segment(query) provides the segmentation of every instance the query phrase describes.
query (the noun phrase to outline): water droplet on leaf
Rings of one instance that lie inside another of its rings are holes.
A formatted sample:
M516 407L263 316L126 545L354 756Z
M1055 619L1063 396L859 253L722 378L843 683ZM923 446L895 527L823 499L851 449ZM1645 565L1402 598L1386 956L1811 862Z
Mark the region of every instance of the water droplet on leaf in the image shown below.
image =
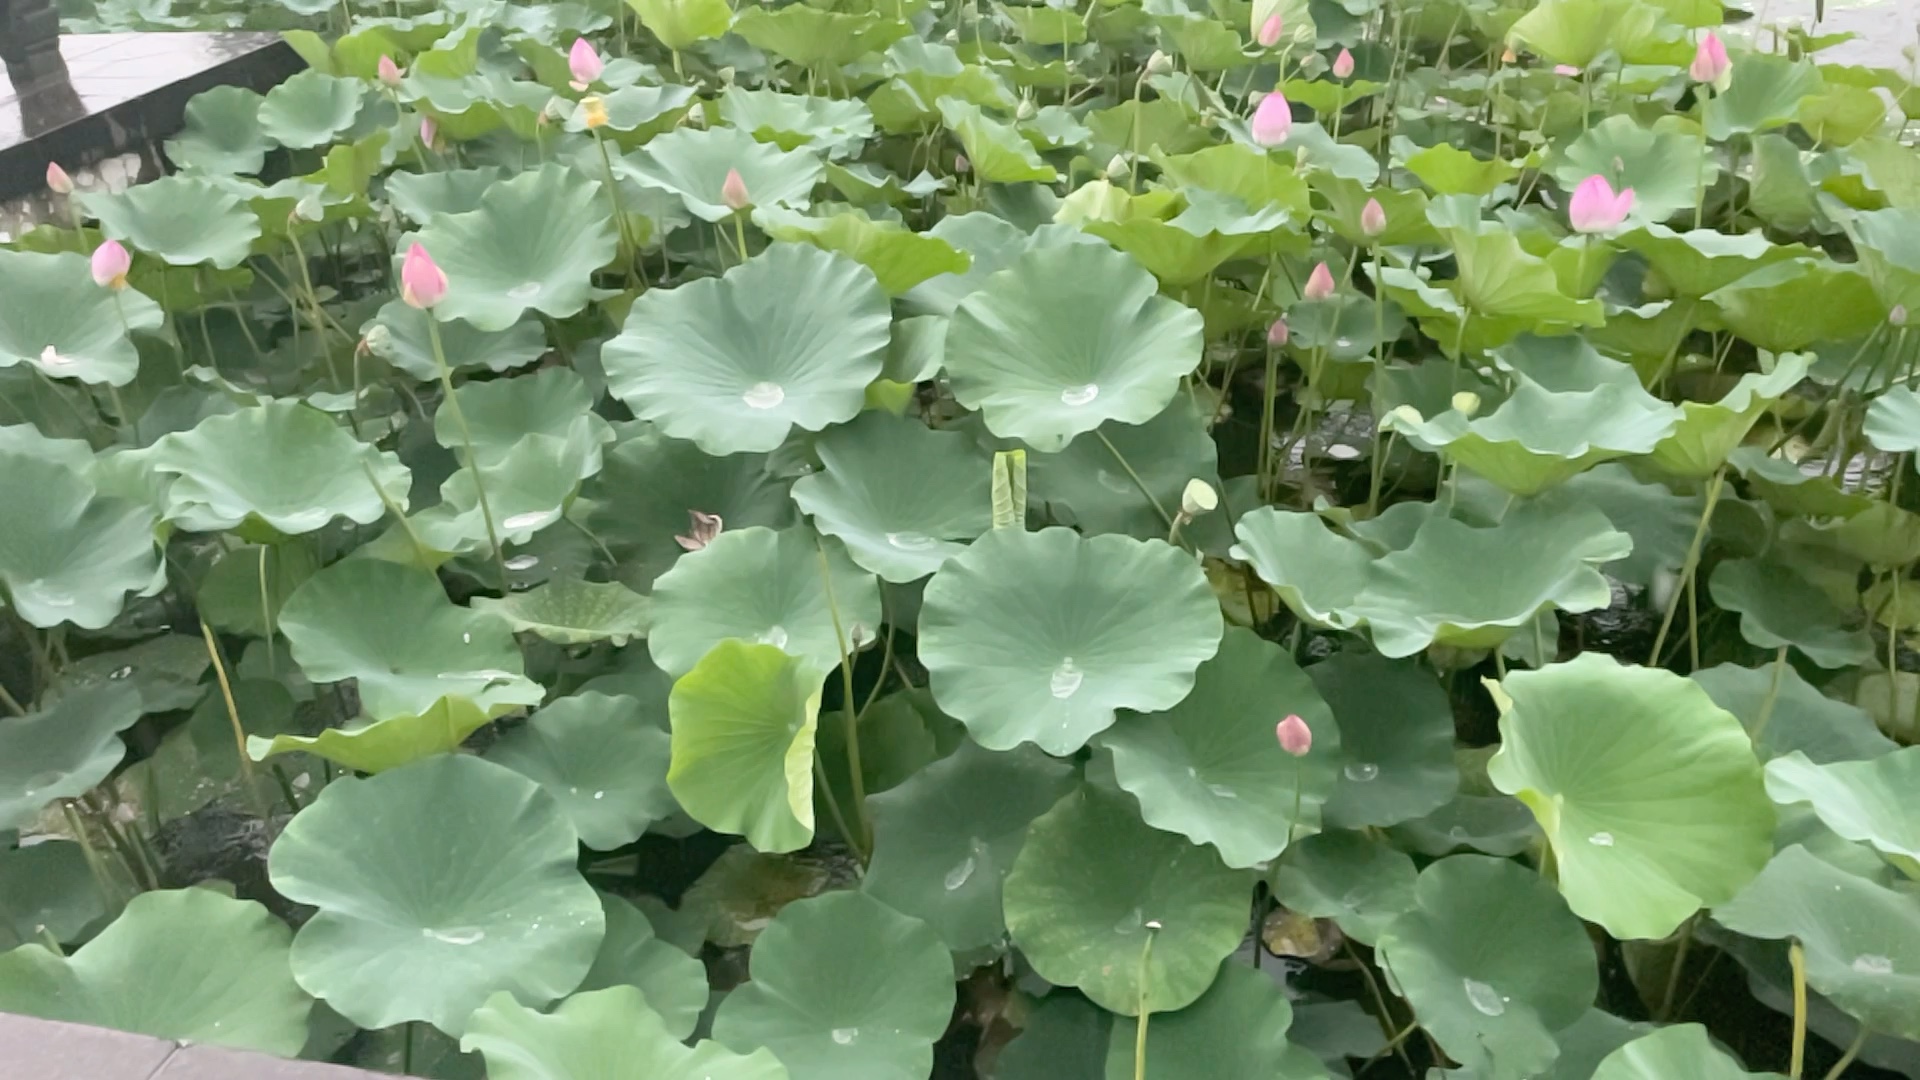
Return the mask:
M955 891L961 888L972 876L976 867L976 858L970 853L966 859L949 871L944 877L944 886L947 891Z
M475 944L483 940L486 935L483 929L469 926L440 929L423 928L422 935L452 945L463 946Z
M1593 834L1588 837L1588 843L1595 846L1604 847L1612 847L1614 844L1614 838L1610 832L1601 831Z
M1056 699L1065 699L1070 697L1080 689L1084 680L1084 673L1076 667L1072 658L1067 656L1051 675L1049 684L1050 692Z
M1462 981L1467 998L1475 1009L1486 1016L1496 1017L1505 1013L1506 1001L1495 989L1486 983L1469 978Z
M785 396L784 389L777 384L763 380L748 388L742 395L743 402L753 409L770 409L782 404Z
M1369 782L1375 780L1379 774L1379 766L1373 763L1365 762L1350 763L1344 768L1343 773L1348 780L1355 782Z
M1077 387L1073 387L1063 390L1060 395L1061 402L1071 407L1078 407L1086 405L1094 401L1099 396L1099 386L1090 383Z
M922 533L910 531L904 532L893 532L884 534L888 544L897 549L912 551L923 550L934 545L936 541L931 537Z
M761 633L757 638L759 643L772 645L777 648L785 648L789 639L787 631L782 626L776 625Z
M517 572L531 569L538 565L540 561L538 557L530 554L521 554L505 560L505 565L508 570Z
M510 289L507 294L511 299L523 301L531 299L539 295L542 290L541 283L534 281L527 281Z
M532 511L510 516L502 522L502 527L507 530L516 530L533 528L545 524L557 516L556 511Z
M834 1042L840 1045L849 1045L854 1042L858 1034L858 1028L838 1028L832 1030L831 1035Z
M1862 954L1854 959L1851 966L1854 971L1862 974L1875 975L1891 975L1895 969L1890 957L1874 954Z

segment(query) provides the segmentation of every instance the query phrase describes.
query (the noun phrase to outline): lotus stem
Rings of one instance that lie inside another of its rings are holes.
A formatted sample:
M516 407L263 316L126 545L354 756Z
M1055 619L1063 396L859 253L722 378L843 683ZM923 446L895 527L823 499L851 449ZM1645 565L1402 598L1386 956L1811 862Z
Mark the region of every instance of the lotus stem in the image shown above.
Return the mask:
M1109 451L1137 488L1152 505L1163 521L1172 530L1175 526L1175 519L1153 493L1136 471L1103 432L1096 428L1093 433Z
M1672 960L1659 1008L1654 1018L1663 1021L1671 1018L1679 983L1683 973L1692 942L1697 921L1697 914L1688 918L1680 927L1675 956Z
M76 842L81 846L84 860L88 866L104 903L111 909L123 899L95 845L84 822L74 808L73 799L64 799L60 804L63 817Z
M637 257L637 246L630 236L628 219L625 213L618 183L612 167L610 154L602 131L596 126L592 132L604 168L618 235L623 276L630 285L633 278L634 263Z
M0 683L0 705L5 705L15 716L25 716L27 712L5 687L3 683Z
M1775 708L1788 657L1788 647L1783 645L1778 648L1771 669L1769 688L1763 702L1751 736L1757 749Z
M258 578L260 593L263 636L270 676L277 678L277 662L273 643L274 627L269 589L268 555L269 547L263 544L260 548L258 563Z
M1648 661L1648 666L1657 666L1669 631L1680 604L1684 587L1697 570L1711 516L1723 488L1725 479L1725 465L1713 474L1708 486L1704 505L1684 562L1680 581L1668 603Z
M1789 1076L1794 1080L1800 1080L1803 1074L1807 1024L1807 991L1804 949L1798 938L1790 943L1789 956L1792 972L1792 989L1794 1009Z
M510 592L510 581L496 527L475 451L470 429L451 380L451 370L446 358L437 319L427 313L430 340L444 394L444 407L449 408L459 430L466 459L465 466L472 470L477 497L498 573L503 594Z
M1825 1080L1838 1080L1849 1066L1855 1061L1871 1034L1870 1030L1863 1024L1861 1024L1855 1038L1843 1055L1825 1076Z
M865 791L852 670L852 654L838 609L831 578L831 567L822 541L816 536L816 546L829 610L836 634L837 647L841 656L846 750L858 835L848 836L863 864L872 856L872 827L865 801Z
M199 623L208 656L215 671L234 739L244 784L263 822L269 817L269 810L265 799L258 787L252 760L248 753L245 733L237 708L228 673L216 639L203 617Z
M846 817L832 788L821 757L816 747L813 755L816 786L827 805L829 814L841 836L851 839L853 834L848 825ZM864 878L864 865L856 859L855 866Z
M1156 920L1146 923L1147 937L1143 947L1139 968L1139 1002L1135 1049L1134 1080L1145 1080L1147 1055L1147 1036L1150 1013L1149 1000L1149 962L1153 944L1162 925Z

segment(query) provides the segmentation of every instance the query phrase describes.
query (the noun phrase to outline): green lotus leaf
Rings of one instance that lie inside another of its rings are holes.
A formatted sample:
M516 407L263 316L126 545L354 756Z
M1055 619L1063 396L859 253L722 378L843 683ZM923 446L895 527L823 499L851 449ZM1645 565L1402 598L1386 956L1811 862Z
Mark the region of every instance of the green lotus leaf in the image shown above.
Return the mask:
M1460 778L1453 754L1454 724L1448 696L1432 674L1414 663L1390 661L1367 652L1341 652L1307 669L1317 691L1330 707L1340 735L1342 764L1338 781L1321 812L1327 825L1346 828L1393 825L1426 815L1446 805L1459 789Z
M771 645L729 639L720 641L674 684L669 704L672 727L672 763L667 777L672 794L689 815L709 828L745 836L755 849L765 852L795 851L811 842L814 827L812 767L816 721L823 679L819 670Z
M1690 298L1703 297L1755 270L1810 254L1801 244L1775 245L1758 232L1732 235L1705 228L1679 232L1653 222L1620 235L1615 242L1644 256L1663 282L1679 296ZM1613 175L1602 167L1587 172ZM1574 185L1585 176L1575 176ZM1635 188L1637 199L1641 189Z
M1274 870L1272 881L1275 898L1293 912L1320 918L1333 918L1348 937L1373 945L1396 917L1414 908L1416 871L1412 859L1392 846L1363 832L1324 832L1304 838Z
M946 563L927 585L919 625L919 659L929 669L932 692L943 710L966 724L973 738L990 749L1007 750L1029 741L1052 754L1070 754L1116 721L1117 708L1149 712L1172 708L1193 689L1195 670L1218 650L1222 628L1218 607L1201 571L1185 553L1160 541L1143 542L1116 536L1082 537L1068 529L1054 528L1032 534L1018 529L995 529Z
M1754 494L1774 509L1791 516L1850 518L1876 506L1874 499L1861 492L1846 490L1824 473L1808 474L1786 457L1770 456L1762 446L1743 446L1728 456L1727 463L1741 474Z
M85 210L100 221L101 232L133 249L176 266L196 266L207 262L222 270L234 268L248 257L252 243L262 234L259 221L240 199L209 179L189 175L175 175L132 187L121 193L94 192L81 198Z
M896 222L876 221L856 211L842 211L818 218L774 206L753 210L753 221L774 240L805 243L849 257L873 270L882 289L890 296L902 294L921 282L939 275L966 271L968 258L939 237L915 232Z
M1285 992L1270 977L1241 963L1223 963L1214 982L1198 1000L1177 1012L1153 1016L1147 1032L1144 1072L1136 1072L1137 1027L1122 1022L1111 1026L1103 1080L1129 1080L1137 1075L1160 1080L1207 1080L1219 1077L1261 1077L1273 1080L1320 1080L1328 1074L1313 1055L1285 1037L1295 1015Z
M909 36L892 43L884 54L885 68L893 77L875 89L867 102L880 126L889 133L904 133L931 126L941 118L937 102L945 97L1003 110L1013 110L1017 103L1004 79L984 66L962 62L955 48Z
M1401 165L1434 191L1442 195L1461 194L1486 195L1518 174L1518 169L1505 159L1482 160L1470 152L1443 142L1420 150L1405 158Z
M671 1037L684 1040L693 1034L710 996L705 967L697 957L659 937L645 912L630 902L608 893L600 894L608 929L592 968L574 996L622 986L640 989L649 1008L658 1013Z
M1061 452L1029 454L1029 502L1044 509L1050 520L1068 521L1090 534L1119 533L1145 539L1166 536L1187 484L1198 478L1219 490L1217 447L1192 399L1179 395L1162 413L1143 424L1110 423L1075 438ZM1190 537L1216 531L1224 538L1224 514L1220 519L1201 518L1182 531Z
M733 30L752 45L803 67L836 67L853 62L864 55L884 50L889 44L914 32L904 21L872 13L848 13L798 6L775 9L756 7L740 12Z
M489 509L502 543L527 544L534 534L561 521L600 450L592 437L598 424L591 420L576 426L573 437L557 437L535 432L523 433L509 452L492 463L457 471L442 484L440 503L413 517L409 544L416 538L425 549L451 553L472 553L492 545L486 518ZM480 506L480 485L484 484L488 506Z
M1222 264L1253 248L1271 246L1270 235L1287 224L1287 211L1269 206L1253 211L1233 197L1197 189L1187 191L1184 201L1163 190L1133 198L1106 180L1094 180L1064 200L1055 220L1076 224L1089 233L1101 237L1134 258L1166 286L1189 285L1207 277Z
M1868 276L1856 265L1843 265L1816 258L1797 258L1762 267L1707 295L1704 300L1714 305L1726 327L1762 350L1780 354L1801 350L1817 342L1854 340L1864 336L1883 321L1885 311ZM1797 305L1797 300L1813 294L1822 297L1819 305Z
M553 796L588 848L607 852L633 842L654 822L670 816L678 808L666 784L671 748L670 736L648 717L638 699L583 691L557 700L533 713L527 723L504 734L486 753L487 758L535 780Z
M166 157L179 167L210 173L228 174L257 173L263 168L267 152L275 146L275 140L263 131L260 119L264 98L253 90L237 86L217 86L195 95L184 107L182 130L165 143Z
M1191 693L1169 710L1128 719L1098 736L1099 743L1112 753L1116 783L1136 797L1146 824L1215 847L1228 867L1249 868L1278 857L1298 835L1319 831L1321 806L1335 786L1341 754L1339 732L1330 709L1285 650L1235 626L1222 638L1218 653L1199 667ZM1314 736L1309 755L1297 758L1280 747L1272 730L1288 713L1303 717Z
M449 367L457 372L483 370L501 373L535 363L548 351L545 330L536 317L529 315L502 331L483 331L462 320L451 320L438 325ZM429 327L434 317L397 299L387 302L362 332L371 353L421 382L438 380L439 366L433 354Z
M1394 825L1389 834L1397 845L1413 853L1436 857L1448 855L1465 849L1502 857L1509 857L1540 848L1540 832L1529 808L1518 799L1503 795L1477 795L1463 792L1428 816Z
M411 477L396 455L360 441L327 414L295 401L273 401L261 406L209 418L190 430L165 436L150 450L149 468L172 479L166 490L164 518L191 532L211 532L262 525L278 534L290 536L313 532L342 517L365 526L385 516L387 500L404 506Z
M71 253L43 254L0 249L0 370L27 363L49 378L125 386L136 378L140 357L128 331L157 331L165 318L160 308L139 292L103 290L93 283L87 257Z
M338 777L289 823L271 848L269 870L274 889L290 900L319 909L295 936L290 964L300 985L364 1029L423 1019L448 1034L459 1034L480 1004L499 991L541 1007L574 989L588 972L606 929L599 897L577 871L578 838L557 803L533 781L499 765L469 756L440 755L366 779Z
M92 445L83 439L73 438L50 438L31 423L0 425L0 452L19 453L60 465L77 474L84 476L90 475L95 463L95 457ZM4 261L5 253L0 253L0 261Z
M139 694L125 682L113 682L67 694L57 702L25 715L0 717L0 829L28 827L46 804L56 799L79 797L106 778L125 756L126 748L116 735L140 720L142 709Z
M794 500L822 532L842 540L852 561L890 582L905 583L934 572L964 544L991 528L990 461L963 433L932 430L920 422L881 412L867 412L825 434L814 446L824 469L799 478L792 487Z
M487 1075L497 1080L618 1080L642 1074L653 1080L787 1080L790 1074L768 1050L759 1049L748 1055L734 1054L716 1041L704 1041L690 1048L672 1031L641 990L627 985L572 995L549 1015L525 1006L504 991L491 997L472 1017L460 1046L487 1058Z
M1434 416L1415 419L1397 410L1387 413L1381 427L1407 435L1418 448L1437 450L1515 495L1534 495L1608 459L1647 453L1673 432L1682 413L1644 391L1633 367L1601 356L1593 347L1577 337L1540 338L1524 336L1494 353L1497 365L1512 375L1512 394L1489 410L1470 416L1454 408Z
M1002 885L1034 819L1054 805L1073 785L1071 770L1027 746L1010 752L991 752L967 740L952 755L930 764L894 788L868 797L875 838L873 857L861 888L893 909L926 921L941 937L950 951L963 953L1000 943L1006 931L1002 905Z
M466 425L463 430L450 409L435 410L434 435L443 447L464 450L470 436L473 459L484 469L499 466L515 453L528 435L543 435L579 445L584 451L580 479L598 472L602 466L601 445L615 440L611 425L592 411L594 396L580 375L570 368L553 367L522 377L464 384L454 390Z
M1109 1053L1109 1039L1114 1017L1074 993L1051 993L1037 1001L1024 1026L996 1060L995 1080L1104 1080L1104 1065ZM1149 1062L1167 1060L1149 1055Z
M487 712L464 697L444 697L416 715L392 716L354 726L324 729L316 737L284 732L268 738L248 736L247 754L256 761L287 753L307 753L361 773L384 772L430 756L455 752L471 735L490 721Z
M906 309L917 314L949 316L962 300L985 286L993 274L1010 266L1032 247L1057 246L1061 234L1045 229L1029 235L1007 221L981 212L944 217L923 235L940 238L969 257L972 263L962 272L939 275L912 288L902 300ZM1096 245L1098 240L1070 228L1065 234Z
M1473 222L1464 227L1444 227L1440 230L1453 247L1457 265L1457 278L1450 283L1473 318L1489 317L1497 328L1506 325L1533 327L1540 324L1579 326L1600 326L1604 320L1601 303L1595 299L1578 299L1562 294L1557 276L1545 261L1527 253L1512 230L1501 223ZM1500 329L1499 337L1509 339L1514 334Z
M1792 567L1773 559L1734 559L1716 565L1708 584L1715 605L1740 614L1740 635L1750 643L1769 650L1792 646L1821 668L1842 668L1864 663L1872 652L1872 641L1863 629L1851 626L1849 614L1836 607L1823 591Z
M1741 934L1766 939L1796 938L1805 949L1807 984L1876 1033L1910 1039L1920 1037L1920 912L1915 911L1911 894L1887 888L1839 868L1796 845L1781 851L1742 893L1714 909L1714 920Z
M858 710L861 773L866 796L887 792L917 775L920 771L967 742L960 724L939 712L925 688L906 688ZM832 818L832 809L825 799L829 790L842 808L854 804L846 723L830 723L819 730L815 748L823 767L815 773L821 782L816 789L816 818Z
M560 319L579 313L595 297L590 274L614 259L618 241L598 183L559 165L546 165L492 186L482 197L480 208L465 213L440 215L401 243L421 243L444 270L450 285L445 298L432 311L442 321L460 319L483 331L500 332L515 326L529 310Z
M1677 476L1706 478L1734 455L1750 430L1774 404L1804 378L1807 370L1806 358L1797 354L1778 355L1770 372L1744 374L1718 402L1683 401L1680 405L1682 415L1678 428L1654 449L1651 460L1662 469Z
M1798 751L1773 759L1766 767L1766 786L1769 797L1784 807L1807 802L1823 823L1844 839L1868 844L1907 867L1920 862L1920 816L1916 816L1909 797L1920 774L1920 747L1900 749L1870 760L1816 764Z
M1557 857L1560 887L1574 911L1620 939L1664 937L1700 908L1725 901L1748 883L1770 857L1775 817L1750 740L1737 719L1715 705L1702 688L1663 669L1623 667L1601 653L1584 653L1571 661L1505 678L1501 748L1487 765L1494 786L1518 797L1532 809Z
M1744 53L1733 63L1727 89L1710 97L1703 112L1706 136L1718 142L1738 134L1750 134L1785 125L1798 113L1802 99L1820 90L1824 80L1818 67L1813 64L1763 52Z
M1889 388L1869 404L1862 432L1877 449L1890 453L1920 452L1920 392L1909 386L1895 386Z
M837 543L823 541L808 528L726 530L703 549L685 556L655 582L653 624L647 643L655 664L675 677L692 669L719 641L736 638L775 646L824 673L836 668L845 654L873 641L882 619L880 590L873 578L849 561Z
M694 444L647 431L622 441L607 452L605 470L586 484L585 495L594 501L588 523L619 561L621 581L638 590L650 591L654 582L686 550L674 537L691 533L691 511L717 515L728 529L762 526L781 529L796 519L786 482L770 471L767 456L758 454L707 455Z
M855 153L874 132L873 115L862 101L782 93L771 90L751 90L735 85L728 87L720 102L720 114L726 123L789 152L804 147L831 159L845 158Z
M1130 795L1085 784L1035 821L1004 885L1005 916L1012 938L1038 974L1053 984L1075 986L1101 1007L1124 1016L1138 1015L1143 1000L1154 1014L1184 1008L1199 999L1215 979L1221 962L1239 945L1246 928L1250 874L1225 867L1214 851L1142 823Z
M1330 207L1316 215L1344 239L1357 245L1376 241L1383 246L1398 246L1416 243L1438 243L1438 237L1427 217L1428 197L1418 189L1371 188L1357 181L1325 172L1313 172L1309 178L1313 191L1325 198ZM1380 203L1387 219L1387 227L1377 238L1368 236L1360 223L1360 215L1369 199ZM1290 176L1295 174L1276 165L1275 170Z
M719 37L727 32L733 20L732 10L721 0L627 0L629 6L634 9L641 23L668 49L676 51L684 50L699 40Z
M340 562L319 572L290 597L280 613L280 624L293 655L309 679L324 683L356 678L363 711L375 720L423 714L445 697L463 697L490 715L541 702L545 691L523 675L523 660L507 625L497 618L453 605L434 576L418 569L369 558ZM406 620L391 619L389 611L407 611Z
M1560 1053L1552 1033L1577 1021L1591 1005L1598 990L1597 966L1585 929L1546 879L1513 862L1477 855L1457 855L1430 864L1416 879L1414 908L1391 923L1379 939L1377 956L1438 1044L1454 1060L1489 1077L1510 1080L1539 1075Z
M1558 64L1584 69L1609 49L1627 58L1658 38L1661 8L1634 0L1548 0L1524 14L1509 30L1511 36Z
M1374 554L1364 545L1340 535L1319 514L1262 507L1242 516L1234 528L1238 542L1231 550L1231 557L1250 563L1260 579L1274 589L1296 616L1320 626L1351 629L1360 623L1345 611L1367 585Z
M718 222L734 215L721 190L729 171L738 171L754 207L782 205L799 210L809 206L811 189L822 177L824 168L819 158L808 150L783 151L777 146L756 141L752 135L736 128L680 129L650 140L643 148L626 158L627 165L639 182L679 196L689 213L705 221Z
M885 1080L918 1080L932 1069L933 1043L945 1032L955 1002L951 960L939 937L924 923L859 892L835 892L787 905L754 943L750 980L728 996L713 1019L714 1038L735 1049L764 1047L773 1051L797 1080L824 1080L853 1076Z
M1560 484L1549 497L1592 506L1603 513L1616 530L1627 533L1634 543L1628 556L1603 565L1604 572L1621 581L1648 589L1664 574L1677 574L1682 567L1704 502L1700 495L1678 496L1660 483L1640 481L1626 465L1604 464Z
M50 940L65 943L81 940L90 927L107 917L106 899L90 869L83 846L69 840L46 840L30 845L0 852L0 943L7 950L32 942Z
M263 133L281 145L296 149L319 147L331 142L353 127L362 109L366 91L365 84L357 80L337 77L317 70L308 70L295 75L269 92L258 107L257 121Z
M601 96L607 120L600 128L610 140L623 145L631 145L672 127L694 96L693 87L681 85L654 86L636 85L621 88ZM567 119L566 130L577 133L588 131L584 110L577 110Z
M1663 1028L1624 1044L1602 1060L1592 1074L1594 1080L1655 1080L1683 1076L1701 1080L1777 1080L1778 1074L1751 1073L1743 1069L1738 1061L1717 1047L1704 1027L1697 1024L1682 1024Z
M973 174L984 182L1009 184L1031 182L1052 183L1060 179L1057 171L1042 159L1032 144L1014 126L992 119L978 104L952 97L940 97L936 104L941 121L963 148Z
M232 899L209 889L145 892L133 898L114 922L71 956L61 956L39 945L26 945L0 956L0 1011L138 1033L164 1039L201 1042L292 1057L305 1043L312 1002L287 971L290 930L258 903Z
M776 245L723 274L669 290L650 290L632 305L624 330L602 350L610 389L642 419L656 421L665 435L690 439L714 455L774 450L795 426L810 432L853 418L863 407L866 387L880 374L888 343L890 316L887 300L871 271L856 262L804 245Z
M509 170L500 166L484 166L475 168L418 173L399 171L389 174L385 181L385 193L390 204L398 212L418 224L426 225L435 215L463 213L480 209L481 201L487 190L510 177ZM449 346L449 361L454 360L454 350Z
M278 614L286 599L318 569L317 554L304 544L238 545L220 554L202 578L195 599L201 617L212 627L264 638L278 631ZM207 661L203 645L187 638L186 652L202 666L189 682L197 683Z
M965 406L981 410L987 427L997 435L1027 440L1040 450L1058 450L1074 437L1111 420L1134 424L1146 423L1165 409L1178 389L1180 379L1197 366L1203 338L1200 313L1157 294L1154 278L1123 254L1103 247L1072 245L1031 249L955 308L946 340L945 363L955 397Z
M1869 760L1895 750L1896 744L1879 731L1870 715L1853 704L1830 698L1804 680L1790 664L1755 669L1723 664L1692 673L1690 678L1705 689L1716 705L1734 714L1754 738L1757 752L1768 760L1797 752L1818 764Z
M1631 188L1635 195L1629 221L1662 222L1684 209L1692 209L1717 178L1719 169L1712 159L1702 157L1698 135L1641 127L1633 117L1615 114L1595 124L1554 156L1547 169L1564 190L1571 193L1580 182L1593 175L1605 176L1616 190ZM1687 295L1704 295L1709 289Z
M617 646L646 635L651 613L648 598L617 582L595 583L569 577L555 579L538 587L499 598L476 596L472 602L473 609L504 619L515 632L530 632L556 644L575 645L607 640Z
M1858 214L1853 220L1852 231L1858 256L1882 301L1888 308L1913 302L1920 303L1920 254L1916 250L1916 241L1920 241L1920 222L1911 208L1891 207Z
M0 581L7 604L20 618L37 627L56 627L68 622L85 629L102 629L120 615L127 592L148 593L164 585L163 568L154 535L155 515L147 506L97 493L91 482L57 462L17 451L0 450L0 505L8 508L0 520Z

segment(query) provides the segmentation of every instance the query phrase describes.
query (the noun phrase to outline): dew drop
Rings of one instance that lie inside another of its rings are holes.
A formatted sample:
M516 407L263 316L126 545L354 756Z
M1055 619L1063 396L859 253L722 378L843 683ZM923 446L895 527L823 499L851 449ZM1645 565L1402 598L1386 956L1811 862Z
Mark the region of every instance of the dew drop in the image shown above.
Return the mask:
M1349 763L1343 770L1344 776L1350 781L1363 783L1375 780L1379 774L1379 766L1373 763L1365 762Z
M1226 800L1237 800L1238 796L1236 792L1226 785L1215 783L1208 783L1207 788L1211 794L1218 798Z
M423 928L422 932L423 936L448 944L459 946L473 945L485 939L485 932L482 928L466 926L441 929Z
M913 551L923 550L933 546L936 541L932 537L922 533L910 531L903 532L893 532L885 534L885 539L889 545L900 550Z
M1051 695L1058 699L1067 699L1074 695L1082 686L1084 679L1084 673L1078 669L1071 657L1066 657L1052 673L1049 684Z
M48 367L65 367L74 363L74 358L59 353L54 345L47 345L43 351L40 358L42 364Z
M764 410L773 408L781 404L785 397L784 389L778 384L767 381L762 381L748 388L742 395L742 401L751 408Z
M785 648L789 640L789 636L784 627L776 625L756 636L759 643L771 645L777 648Z
M1600 847L1612 847L1615 842L1613 835L1609 832L1601 831L1590 835L1587 839L1589 844Z
M1462 981L1467 998L1475 1009L1486 1016L1497 1017L1505 1013L1506 1001L1490 984L1469 978Z
M1852 969L1858 973L1870 975L1891 975L1894 971L1894 965L1890 958L1882 955L1872 954L1862 954L1854 959L1851 965Z
M976 868L976 858L970 853L961 863L949 870L944 879L944 887L949 892L958 890L970 879Z
M832 1030L831 1037L836 1044L843 1045L849 1045L854 1042L859 1033L857 1028L837 1028Z
M109 677L110 679L119 680L127 678L133 674L134 668L130 665L126 665L114 670Z
M502 522L502 528L511 531L534 528L545 524L557 516L556 511L532 511L510 516Z
M527 281L510 289L507 294L511 299L523 301L531 299L539 295L542 290L541 283L534 281Z
M529 570L537 566L540 561L537 556L529 554L523 554L508 558L505 562L506 568L511 571L522 571Z
M72 595L62 592L46 592L39 595L40 602L49 607L64 608L75 606L76 600Z
M1352 338L1344 336L1336 338L1334 344L1337 348L1344 349L1351 347L1354 343Z
M602 791L597 791L593 793L592 798L597 801L605 798L606 793L603 789Z
M1095 384L1090 383L1081 386L1068 388L1061 392L1060 397L1062 403L1071 407L1078 407L1086 405L1094 401L1099 396L1099 387Z
M471 632L463 632L462 636L464 644L471 644L472 640Z

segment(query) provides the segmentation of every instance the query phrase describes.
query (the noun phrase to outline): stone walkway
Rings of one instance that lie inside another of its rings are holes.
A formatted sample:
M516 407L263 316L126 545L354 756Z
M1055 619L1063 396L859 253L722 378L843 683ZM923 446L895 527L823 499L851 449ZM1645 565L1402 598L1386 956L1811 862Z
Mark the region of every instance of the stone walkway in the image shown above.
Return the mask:
M294 1061L208 1046L190 1046L126 1033L0 1013L0 1075L7 1080L363 1080L382 1075L338 1066Z

